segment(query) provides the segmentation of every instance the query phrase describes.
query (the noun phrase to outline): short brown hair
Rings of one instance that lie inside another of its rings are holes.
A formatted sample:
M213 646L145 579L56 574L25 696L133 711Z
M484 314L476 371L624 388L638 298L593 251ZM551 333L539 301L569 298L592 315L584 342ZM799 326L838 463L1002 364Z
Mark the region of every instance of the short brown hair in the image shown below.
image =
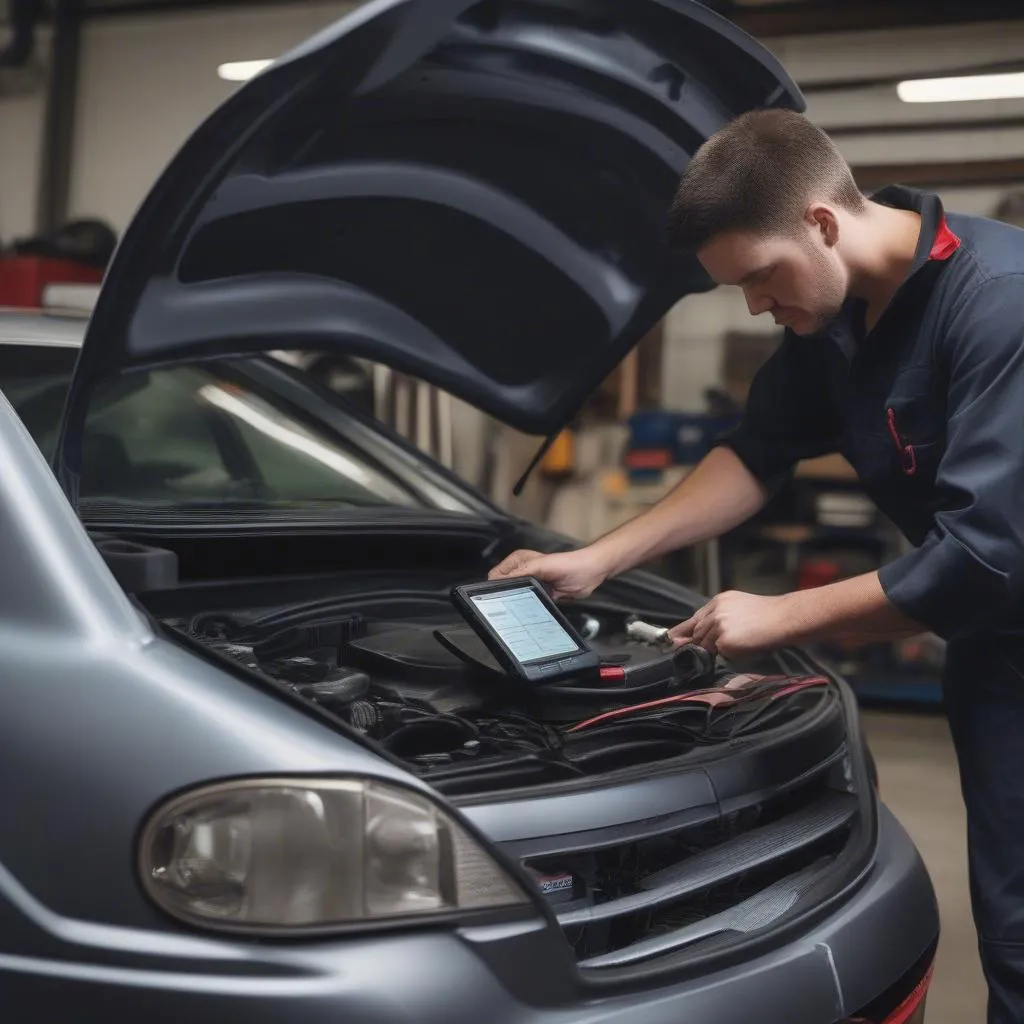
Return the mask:
M718 235L732 230L762 234L790 233L799 222L807 203L816 198L859 212L866 204L849 167L829 137L802 115L782 108L746 112L713 135L694 155L682 179L670 212L669 234L672 246L694 252Z

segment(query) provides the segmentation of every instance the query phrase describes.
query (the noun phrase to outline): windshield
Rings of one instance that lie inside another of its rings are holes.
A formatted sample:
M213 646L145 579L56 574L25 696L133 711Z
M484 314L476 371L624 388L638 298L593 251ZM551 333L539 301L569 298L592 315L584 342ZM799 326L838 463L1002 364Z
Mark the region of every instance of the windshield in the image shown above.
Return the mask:
M187 505L240 501L269 506L317 503L346 506L422 506L422 502L394 476L313 419L307 419L268 390L258 391L228 367L203 363L130 374L100 387L93 399L86 425L81 499ZM48 460L52 457L65 397L78 352L72 348L4 345L0 346L0 386Z

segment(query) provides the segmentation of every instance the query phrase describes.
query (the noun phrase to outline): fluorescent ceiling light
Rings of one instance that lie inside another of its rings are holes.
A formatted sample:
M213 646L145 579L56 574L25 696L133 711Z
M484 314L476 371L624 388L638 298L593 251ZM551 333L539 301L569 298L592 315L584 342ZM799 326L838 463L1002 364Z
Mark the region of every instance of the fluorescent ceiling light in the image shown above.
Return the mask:
M1024 72L912 80L899 82L896 93L903 102L917 103L970 101L1024 98Z
M231 82L245 82L253 78L272 64L274 60L266 59L224 63L218 67L218 76L223 80Z

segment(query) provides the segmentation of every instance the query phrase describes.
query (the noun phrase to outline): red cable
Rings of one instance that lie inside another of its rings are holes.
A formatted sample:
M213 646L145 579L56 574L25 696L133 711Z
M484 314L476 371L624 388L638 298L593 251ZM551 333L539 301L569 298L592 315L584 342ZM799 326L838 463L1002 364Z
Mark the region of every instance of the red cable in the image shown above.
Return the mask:
M693 699L692 695L677 695L623 708L615 709L579 723L568 730L569 733L575 732L609 719L633 712L666 705L678 703Z
M748 693L741 691L724 691L720 689L708 689L660 699L609 711L577 724L566 731L573 733L608 720L632 713L662 706L685 703L707 703L702 699L707 696L720 694L729 698L728 703L734 703L745 697L755 697L759 691ZM799 680L793 680L789 686L784 687L770 696L773 700L816 686L827 685L827 680L820 676Z

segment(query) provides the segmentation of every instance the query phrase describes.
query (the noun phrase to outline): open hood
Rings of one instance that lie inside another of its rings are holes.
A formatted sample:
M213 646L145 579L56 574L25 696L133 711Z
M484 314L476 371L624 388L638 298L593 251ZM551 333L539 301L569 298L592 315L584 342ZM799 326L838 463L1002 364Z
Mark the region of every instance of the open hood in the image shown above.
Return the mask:
M373 0L289 54L236 92L191 137L153 188L126 233L108 272L83 346L58 447L57 470L70 496L76 496L82 420L96 382L131 367L287 348L335 350L375 360L432 382L524 432L546 434L567 422L593 389L681 296L711 287L696 261L670 256L665 237L666 211L690 156L709 135L742 111L767 105L804 109L799 90L769 53L737 28L692 0Z

